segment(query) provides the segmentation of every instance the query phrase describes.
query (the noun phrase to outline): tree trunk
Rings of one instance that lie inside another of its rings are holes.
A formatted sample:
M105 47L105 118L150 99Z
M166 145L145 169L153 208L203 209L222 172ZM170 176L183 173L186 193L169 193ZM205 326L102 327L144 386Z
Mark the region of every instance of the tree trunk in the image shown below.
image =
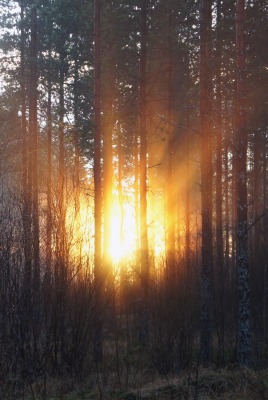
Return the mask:
M48 76L48 93L47 116L47 210L46 233L46 281L47 289L50 290L51 274L52 244L52 98L52 85L50 76ZM49 50L49 61L51 58L51 50ZM48 73L50 75L50 67Z
M37 60L37 8L34 2L31 5L31 26L30 49L30 65L29 110L29 134L31 142L32 164L32 201L33 207L32 211L33 219L33 259L34 263L33 276L34 294L36 305L38 308L40 299L40 260L39 225L38 186L38 136L37 113L37 87L38 83Z
M175 209L174 201L175 203L174 172L174 146L175 142L174 137L174 91L173 84L174 86L173 77L174 74L173 69L173 51L172 46L173 44L169 33L168 44L168 61L167 82L168 90L167 107L168 129L168 138L167 161L167 200L166 204L167 210L166 214L167 224L166 248L167 275L169 284L173 284L175 277L175 266L176 262L175 255L175 223L174 219ZM168 19L169 23L169 30L172 26L172 17L171 13Z
M95 228L95 242L94 265L95 290L96 304L95 314L96 312L94 335L94 357L96 364L102 360L102 322L101 309L103 276L102 265L102 250L101 245L102 237L101 232L102 220L102 194L101 171L101 128L100 124L101 114L101 94L100 85L101 81L100 56L100 18L101 4L100 0L95 0L94 5L94 35L95 39L94 52L94 105L95 109L94 120L94 188L95 195L94 200Z
M147 117L146 84L146 78L147 48L147 0L142 0L141 5L141 36L140 59L140 244L141 266L141 280L142 300L140 322L140 331L139 336L141 344L146 344L148 340L149 329L148 324L148 300L149 278L149 265L148 242L147 217L147 137Z
M59 127L58 131L59 139L59 191L58 195L59 201L59 220L57 237L58 245L58 257L57 261L58 267L58 285L57 290L58 294L59 320L59 328L61 348L61 354L64 355L65 351L65 318L66 300L67 278L66 247L66 201L65 180L66 182L65 173L65 154L64 131L64 84L65 74L64 72L65 56L63 48L64 46L64 41L62 41L62 50L60 54L59 89Z
M83 243L83 239L81 236L83 231L81 229L83 225L81 218L82 217L81 210L81 198L80 175L80 169L81 167L79 141L79 137L80 133L79 128L79 114L78 110L79 96L79 58L78 39L78 35L76 32L74 35L74 72L73 101L74 127L72 131L72 135L74 151L74 175L73 179L74 195L74 210L75 228L78 233L77 237L78 241L76 245L79 257L76 267L77 275L80 280L83 276L83 253L82 249Z
M212 46L211 42L212 4L212 0L202 0L201 4L200 39L200 111L201 137L201 172L202 232L202 244L201 248L202 262L201 299L201 327L200 350L201 361L205 363L209 362L211 355L211 324L212 304L211 287L213 263L212 230L212 121L212 108L211 63L211 54Z
M25 262L24 271L24 288L25 306L29 303L31 296L32 255L32 249L31 245L32 241L31 234L31 195L30 197L31 189L29 179L29 142L27 132L26 107L26 82L25 59L25 50L26 38L24 26L24 0L21 0L21 44L20 42L21 50L21 74L20 78L21 92L21 102L22 106L21 113L21 128L22 150L22 179L23 201L23 217L24 245L24 264Z
M246 76L245 63L245 32L244 28L245 14L245 0L237 0L236 5L236 60L237 66L236 97L236 117L235 152L234 157L236 177L236 210L237 214L236 235L236 258L238 278L238 352L239 362L241 366L250 367L252 364L252 345L250 321L249 275L248 241L247 198L247 133L245 107L246 94L245 85Z
M104 104L105 114L104 112L103 135L103 198L104 220L103 219L104 227L103 250L103 267L104 267L108 285L112 285L111 278L112 280L112 271L113 269L111 256L109 251L110 249L110 242L112 233L111 218L113 199L113 145L113 120L114 122L113 113L113 95L114 91L113 74L113 70L114 66L113 61L112 47L111 43L107 43L108 48L107 51L107 61L105 78L106 80L106 91L104 95L105 100ZM120 135L120 130L117 134Z
M79 97L78 88L79 75L78 50L78 39L77 34L75 34L74 41L74 53L75 51L74 60L74 103L73 101L74 119L73 141L74 147L74 177L75 199L75 211L78 218L78 222L80 225L80 154L79 143L78 120L78 95ZM78 229L79 231L79 226Z
M191 241L190 234L191 236L190 229L190 224L191 220L190 215L190 157L191 153L190 138L191 133L190 126L190 108L191 102L189 94L190 90L190 59L189 36L189 29L188 27L187 36L187 43L188 47L187 54L187 102L186 125L187 129L186 136L186 141L185 145L186 149L186 171L185 194L185 265L187 269L188 273L188 280L189 278L188 284L190 284L190 276L191 278L190 269L191 268L190 261L190 252L191 254L190 245L190 239Z
M221 363L224 363L224 338L225 334L224 303L224 292L225 290L224 285L225 281L224 272L223 241L223 234L222 213L223 209L222 204L223 193L222 186L222 149L223 145L222 128L222 86L221 81L222 47L222 37L221 33L222 27L222 0L217 0L217 25L216 38L217 40L215 58L216 56L216 69L215 73L216 81L216 133L217 131L216 142L216 248L215 271L215 286L216 314L219 342L219 358Z

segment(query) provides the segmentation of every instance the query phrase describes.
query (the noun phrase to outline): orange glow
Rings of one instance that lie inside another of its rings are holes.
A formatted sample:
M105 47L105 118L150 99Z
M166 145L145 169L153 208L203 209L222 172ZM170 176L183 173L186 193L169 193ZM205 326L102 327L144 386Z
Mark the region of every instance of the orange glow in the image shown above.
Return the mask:
M70 258L73 265L80 269L88 267L90 260L93 261L94 249L94 233L93 204L85 197L80 196L79 203L73 199L69 198L66 213L66 229L69 252Z
M153 264L151 271L161 275L165 263L167 251L166 243L168 235L169 224L174 224L175 256L178 260L185 256L186 236L185 208L186 172L183 163L174 175L173 204L168 208L167 201L167 194L170 189L167 184L166 171L166 162L161 152L155 151L156 165L161 165L160 169L149 170L148 177L149 186L147 200L148 252ZM122 265L125 269L127 265L135 266L138 261L139 247L139 211L136 203L139 198L135 193L135 177L129 177L121 182L121 195L115 181L110 202L108 202L111 208L109 215L110 225L107 230L111 232L109 239L105 241L107 248L103 249L103 256L108 255L111 259L114 271L119 271ZM91 272L94 268L94 197L80 194L79 202L70 195L67 202L66 219L66 233L69 257L74 268L81 270L89 269ZM199 200L199 188L191 186L191 209L197 209ZM190 224L191 244L198 229L199 221L194 221L192 213ZM188 175L191 182L195 179L196 171L193 167ZM102 226L103 246L105 233Z
M121 204L118 203L113 205L111 215L111 233L109 249L109 253L114 263L117 263L123 259L128 258L134 255L136 248L137 237L136 236L136 230L135 213L133 207L127 203Z

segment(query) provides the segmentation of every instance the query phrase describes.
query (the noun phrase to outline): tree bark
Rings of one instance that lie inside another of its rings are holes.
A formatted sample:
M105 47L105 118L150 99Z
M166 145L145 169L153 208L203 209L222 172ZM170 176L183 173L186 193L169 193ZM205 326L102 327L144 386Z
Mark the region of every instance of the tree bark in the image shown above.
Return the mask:
M47 210L46 233L46 281L47 289L49 290L51 279L51 271L52 249L52 188L52 85L50 76L48 76L48 93L47 116ZM49 48L49 66L50 66L51 52ZM49 69L48 74L50 74L50 68Z
M205 363L209 362L211 355L211 351L212 297L211 293L213 261L212 232L212 124L211 120L212 116L212 106L211 61L212 45L211 40L212 4L212 0L202 0L201 4L200 39L200 114L201 136L201 182L202 244L201 248L202 262L201 300L201 326L200 351L201 361Z
M66 195L65 184L66 180L65 173L65 152L64 129L64 115L65 111L64 100L65 95L64 90L65 70L65 65L64 40L62 40L60 56L59 87L59 126L58 130L59 140L59 191L58 195L59 201L59 214L58 235L57 239L58 243L58 253L57 257L58 273L58 284L57 291L58 297L57 302L59 309L59 328L61 348L62 357L65 353L65 333L66 335L65 322L66 299L67 281L66 242Z
M107 45L107 61L105 78L106 80L106 90L104 96L105 99L104 106L105 111L103 127L103 202L104 216L103 220L104 226L103 251L103 266L105 269L108 282L108 287L111 283L112 269L113 269L111 256L109 251L111 235L112 235L111 217L113 200L113 145L113 100L114 85L113 76L113 57L112 44L108 42ZM119 177L119 186L121 183ZM120 135L120 130L117 134Z
M34 283L34 291L36 296L39 296L40 286L40 260L39 237L39 218L38 195L38 136L37 113L37 87L38 83L37 60L37 7L33 2L31 5L31 27L30 50L30 71L29 116L29 132L31 141L32 163L32 190L33 212L33 249L34 269L33 273Z
M79 94L78 89L79 74L78 51L78 36L76 33L74 36L74 96L73 108L74 112L74 128L73 133L74 155L74 177L75 199L75 208L76 216L78 216L78 222L80 225L80 155L79 142L78 121L79 117L78 112L78 103L79 99L78 98Z
M245 105L246 97L246 90L245 85L246 81L245 48L245 30L244 26L245 18L245 0L236 0L236 63L237 67L236 96L236 117L235 152L234 157L236 177L236 211L237 215L236 234L236 258L238 278L238 355L240 366L250 367L252 364L252 344L250 320L249 272L248 242L247 191L247 134Z
M101 170L101 128L100 124L101 120L101 89L100 85L101 81L100 46L100 24L101 0L95 0L94 5L94 36L95 40L94 49L94 106L95 110L94 117L94 190L95 194L94 201L94 210L95 218L94 222L95 228L95 241L94 264L95 293L96 299L96 312L94 336L94 357L96 364L102 360L102 324L101 307L103 278L102 263L102 248L101 244L102 240L101 230L102 222L102 193Z
M222 201L223 195L222 184L222 150L223 146L222 125L222 84L221 80L222 60L222 37L221 33L222 27L222 0L217 0L217 15L216 19L217 27L216 35L217 45L215 54L216 58L216 69L215 73L216 83L216 161L216 248L215 271L215 288L214 290L216 302L218 306L218 311L216 307L216 317L218 330L219 344L219 356L220 362L224 363L224 338L225 334L224 301L225 284L224 269L223 238L223 227L222 218L223 206Z
M140 325L140 342L143 344L147 344L149 332L148 321L148 300L149 278L149 265L148 242L147 215L147 149L148 145L147 140L147 102L146 97L147 49L147 0L142 0L141 5L141 36L140 59L140 245L141 267L141 279L142 301Z
M173 51L172 46L173 44L169 32L168 43L168 60L167 83L168 88L167 101L168 134L167 165L167 209L166 216L167 222L166 249L167 275L169 283L170 284L174 283L175 273L175 266L176 262L175 255L175 223L174 219L175 211L175 206L174 169L174 146L175 142L174 137L174 96L173 77L174 73L173 68ZM173 19L171 13L170 14L168 19L169 25L169 30L173 29L172 28Z
M21 72L20 80L21 92L21 103L22 105L21 114L22 112L21 121L22 156L22 179L23 201L23 220L24 242L24 291L25 301L28 305L31 297L32 253L32 249L31 245L32 241L31 234L31 189L29 179L29 150L28 146L30 145L28 138L27 130L26 107L26 82L25 59L25 54L26 36L24 26L24 17L25 19L24 10L24 0L21 0L21 41L20 45L21 57L21 66L20 64Z

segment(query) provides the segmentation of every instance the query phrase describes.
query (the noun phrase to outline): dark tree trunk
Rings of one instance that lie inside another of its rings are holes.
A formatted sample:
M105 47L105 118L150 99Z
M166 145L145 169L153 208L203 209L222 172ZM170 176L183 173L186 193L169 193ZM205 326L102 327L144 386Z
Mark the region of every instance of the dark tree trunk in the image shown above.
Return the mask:
M65 71L64 73L65 66L64 41L62 41L62 50L60 54L59 89L59 127L58 131L59 139L59 190L58 194L59 204L59 220L57 236L58 246L57 264L58 270L57 303L59 308L58 312L61 349L62 357L65 353L65 336L66 332L65 325L65 317L66 301L67 279L66 246L66 202L65 179L66 181L65 172L65 158L64 123L64 89Z
M222 28L222 0L217 0L217 13L216 50L215 54L216 60L216 69L215 73L216 81L216 150L216 236L215 281L216 315L219 343L219 358L221 363L224 363L224 343L225 339L224 298L225 287L224 266L223 241L223 226L222 219L223 205L222 201L223 195L222 184L222 150L223 146L222 125L222 85L221 81L222 59L222 36L221 32Z
M142 344L146 344L148 341L149 330L148 321L148 300L149 278L149 265L148 242L147 217L147 135L147 103L146 96L147 50L147 0L142 0L141 5L141 36L140 59L140 245L141 267L141 281L142 299L140 323L140 340Z
M211 292L212 279L213 259L212 234L212 121L212 106L211 61L212 46L211 41L212 5L212 0L202 0L201 4L200 39L200 113L201 135L201 171L202 233L202 246L201 250L202 258L201 304L201 327L200 350L201 361L206 363L210 360L211 354L212 297Z
M236 97L236 123L234 159L236 176L236 211L237 215L236 234L236 257L238 277L238 300L239 304L238 315L238 352L239 362L241 366L250 367L252 364L252 345L250 319L249 275L248 239L247 194L247 133L245 107L246 94L245 85L246 76L245 63L245 30L244 26L245 18L245 0L237 0L236 5L236 60L237 66Z
M174 283L175 273L175 266L176 262L175 255L175 203L174 168L174 146L175 142L174 137L174 86L173 78L174 74L173 69L173 44L169 33L168 44L168 60L167 83L168 88L167 109L168 127L167 172L167 190L166 197L167 195L166 210L167 227L166 242L167 275L169 284ZM172 29L172 25L173 19L171 13L168 19L169 23L169 29Z
M38 203L39 199L38 192L38 136L37 113L37 88L38 82L37 59L38 54L37 47L37 8L34 2L31 5L31 26L30 49L30 71L29 94L29 134L31 143L32 163L32 208L33 230L33 259L34 263L33 270L34 300L36 303L36 307L38 307L40 300L40 259L39 226L39 207Z
M50 77L48 77L48 93L47 116L47 210L46 233L46 281L47 289L49 290L51 279L51 271L52 249L52 103L51 99L52 95L52 85ZM51 58L51 52L49 49L49 58Z
M78 51L78 39L77 34L75 34L74 41L74 53L75 51L74 60L74 64L75 62L74 69L74 100L73 104L74 116L74 129L73 133L74 155L74 177L75 199L75 210L78 217L79 222L80 204L80 155L79 142L78 119L79 119L78 110L79 93L78 89L79 75Z
M185 262L188 273L188 278L190 279L190 252L191 254L190 247L190 220L191 222L190 215L190 157L191 153L190 138L191 131L190 130L190 98L189 94L190 90L190 59L189 36L189 29L187 35L187 46L188 44L187 56L187 104L186 123L187 131L185 147L186 147L186 172L185 195ZM190 284L190 280L189 280L188 284Z
M20 78L21 92L21 102L22 106L21 113L21 128L22 150L22 179L23 201L23 220L24 242L24 261L25 265L24 270L24 292L25 302L29 305L29 301L31 297L32 254L32 249L31 245L32 241L31 236L31 189L29 179L29 150L28 146L30 145L28 138L27 130L26 107L26 82L25 59L25 54L26 36L24 26L24 0L21 0L21 44L20 42L21 50L21 74Z
M112 261L110 253L110 241L112 233L111 218L113 199L113 145L113 124L114 120L113 113L113 99L114 93L113 70L114 69L112 44L108 42L107 45L107 53L106 72L105 76L106 84L105 86L106 90L104 96L105 100L104 105L105 114L104 112L103 135L103 202L104 216L103 220L104 226L103 251L103 265L107 279L108 285L111 284L112 266ZM119 185L121 183L119 178ZM119 131L118 135L120 135Z
M100 85L101 81L100 56L100 18L101 4L100 0L95 0L94 5L94 36L95 40L94 49L94 106L95 110L94 119L94 184L95 197L94 202L95 226L95 243L94 266L95 289L96 303L96 313L94 335L94 357L96 364L102 360L102 322L101 309L103 277L102 264L102 250L101 246L102 238L101 231L102 221L102 193L101 170L101 128L100 124L101 120L101 94Z
M229 154L229 139L226 134L224 135L226 135L224 139L224 171L225 169L224 178L224 185L225 207L225 268L229 273L230 253L230 204L229 195L230 191L229 178L229 162L228 158Z

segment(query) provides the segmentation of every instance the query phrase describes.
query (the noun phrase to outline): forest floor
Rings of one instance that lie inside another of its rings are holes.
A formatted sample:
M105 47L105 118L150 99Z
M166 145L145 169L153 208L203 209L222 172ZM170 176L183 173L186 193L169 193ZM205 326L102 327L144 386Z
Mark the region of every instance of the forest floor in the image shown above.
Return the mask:
M205 368L200 367L190 372L182 372L179 374L166 377L155 376L151 377L151 381L147 378L148 382L141 385L124 390L118 386L107 383L97 382L92 386L92 382L79 385L75 384L71 387L68 381L47 381L46 394L39 392L37 385L32 385L31 390L24 398L26 400L41 400L45 398L47 400L152 400L196 400L215 399L238 400L268 400L268 369L264 370L256 371L246 369L242 370L234 366L225 369Z

